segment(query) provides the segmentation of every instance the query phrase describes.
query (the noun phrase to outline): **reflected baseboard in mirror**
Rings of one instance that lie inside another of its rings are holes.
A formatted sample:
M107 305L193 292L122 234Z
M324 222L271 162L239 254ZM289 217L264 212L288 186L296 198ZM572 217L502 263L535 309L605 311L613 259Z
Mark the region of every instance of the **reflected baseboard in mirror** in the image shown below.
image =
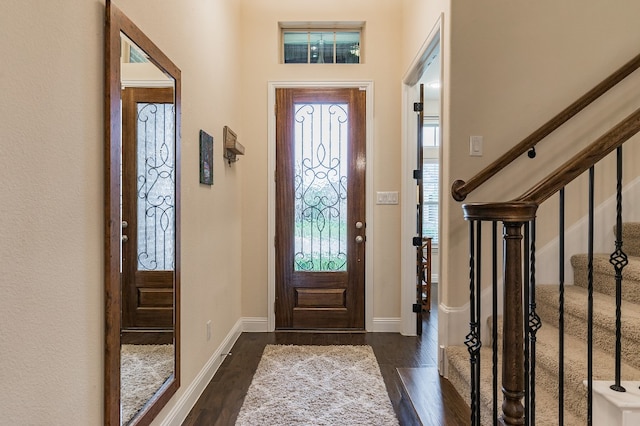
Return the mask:
M109 0L106 4L105 77L105 314L105 425L125 425L148 425L176 392L180 384L180 114L181 72L148 37ZM136 389L156 369L161 372L144 395L125 395L121 385ZM142 142L151 136L144 131L145 125L157 137L152 145L160 146L158 150L145 150ZM123 396L127 401L137 399L135 408L122 407L121 402ZM163 203L151 203L150 199L162 199ZM142 371L137 379L133 371ZM132 362L131 352L138 354ZM139 179L141 174L151 181Z

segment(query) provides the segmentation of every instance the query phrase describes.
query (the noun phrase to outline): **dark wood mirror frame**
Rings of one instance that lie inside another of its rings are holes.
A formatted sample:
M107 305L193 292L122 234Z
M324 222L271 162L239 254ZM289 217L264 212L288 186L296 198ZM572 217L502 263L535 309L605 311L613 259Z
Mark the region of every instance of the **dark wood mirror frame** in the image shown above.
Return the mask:
M106 6L105 51L105 202L104 206L105 224L105 288L106 292L105 305L105 373L104 386L105 402L104 423L111 426L120 425L121 301L120 265L121 257L121 215L120 211L121 171L120 161L122 144L121 137L121 68L120 64L121 34L125 35L147 54L150 61L174 79L175 107L175 260L174 277L174 372L131 422L137 425L148 425L180 387L180 162L181 72L158 47L130 20L108 0Z

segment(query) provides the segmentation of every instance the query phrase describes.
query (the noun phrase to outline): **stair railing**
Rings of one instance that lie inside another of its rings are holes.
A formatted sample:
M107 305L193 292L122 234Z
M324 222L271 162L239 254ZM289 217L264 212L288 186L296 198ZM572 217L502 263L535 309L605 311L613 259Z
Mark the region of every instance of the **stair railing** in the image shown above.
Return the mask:
M470 193L492 177L526 152L534 149L535 145L604 94L610 89L615 86L640 67L640 54L621 67L577 100L540 127L504 154L467 181L457 180L452 184L451 193L454 199L463 202Z
M470 331L465 341L470 355L471 371L471 425L481 425L480 368L480 349L482 345L480 329L482 246L482 222L491 222L493 231L493 326L493 424L514 425L535 425L536 368L535 357L536 333L542 324L536 312L535 281L535 239L536 213L539 205L556 193L560 193L560 233L564 234L564 187L585 172L589 171L589 270L587 339L591 343L593 335L593 202L595 165L612 151L617 150L617 213L616 246L610 260L616 271L616 375L614 389L624 391L620 384L620 316L622 269L626 264L626 256L622 250L621 224L622 180L622 144L640 131L640 109L638 109L518 198L507 202L469 203L463 205L464 217L469 223L470 247ZM500 221L503 225L503 273L504 289L502 367L502 411L497 410L497 316L497 226ZM588 425L592 424L593 366L593 347L589 343L587 367ZM559 425L563 424L564 409L563 400L563 332L560 336L560 370ZM561 266L560 287L560 328L563 329L564 273ZM561 251L560 266L564 261L564 240L561 236L560 247Z

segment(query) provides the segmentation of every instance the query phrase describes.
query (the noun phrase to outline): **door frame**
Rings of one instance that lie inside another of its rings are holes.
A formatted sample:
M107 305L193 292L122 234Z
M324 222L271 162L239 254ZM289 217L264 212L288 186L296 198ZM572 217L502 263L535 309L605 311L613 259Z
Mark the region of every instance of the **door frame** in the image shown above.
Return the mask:
M365 331L374 331L373 310L373 253L374 239L373 212L374 206L373 175L373 116L373 90L374 86L373 81L268 81L268 167L267 176L271 176L268 180L268 236L267 240L268 270L267 324L269 333L275 330L275 271L276 267L275 250L275 210L276 206L275 193L276 141L276 116L275 109L277 88L359 88L366 91L366 189L365 193L366 202L367 243L365 247L365 259L369 259L365 265Z
M412 239L416 234L415 216L416 206L415 201L416 182L413 178L413 171L417 162L416 145L416 119L412 104L418 100L415 89L431 54L438 45L440 46L441 63L440 76L441 85L440 108L440 185L441 189L439 199L440 218L443 218L443 199L450 193L444 184L443 173L443 123L447 119L443 101L445 90L443 31L444 14L441 14L432 28L402 80L402 141L402 191L401 214L402 220L401 243L401 334L412 336L417 335L415 314L411 308L416 301L416 283L415 248L412 244ZM443 292L443 273L442 262L444 250L446 246L446 239L440 238L439 245L438 286L438 304L439 308ZM438 344L442 345L444 341L441 331L445 328L446 317L439 312L438 319ZM443 221L439 220L439 235L443 235Z

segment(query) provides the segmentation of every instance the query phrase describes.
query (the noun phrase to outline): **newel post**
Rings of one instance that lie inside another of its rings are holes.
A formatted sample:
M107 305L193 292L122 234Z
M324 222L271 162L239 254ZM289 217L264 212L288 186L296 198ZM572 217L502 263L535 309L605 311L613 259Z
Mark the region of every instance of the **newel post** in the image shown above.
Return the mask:
M523 237L523 225L535 219L537 204L526 201L513 201L502 203L473 203L463 205L464 216L466 220L476 221L503 222L503 277L504 281L502 371L502 414L496 416L500 425L506 426L525 425L525 408L522 401L525 396L525 351L524 302L523 249L522 245Z
M500 425L524 425L524 407L521 401L525 394L524 383L524 331L523 308L522 226L523 222L509 222L505 221L503 234L504 276L503 340L502 381L502 391L504 396L502 406L503 415L500 419Z

